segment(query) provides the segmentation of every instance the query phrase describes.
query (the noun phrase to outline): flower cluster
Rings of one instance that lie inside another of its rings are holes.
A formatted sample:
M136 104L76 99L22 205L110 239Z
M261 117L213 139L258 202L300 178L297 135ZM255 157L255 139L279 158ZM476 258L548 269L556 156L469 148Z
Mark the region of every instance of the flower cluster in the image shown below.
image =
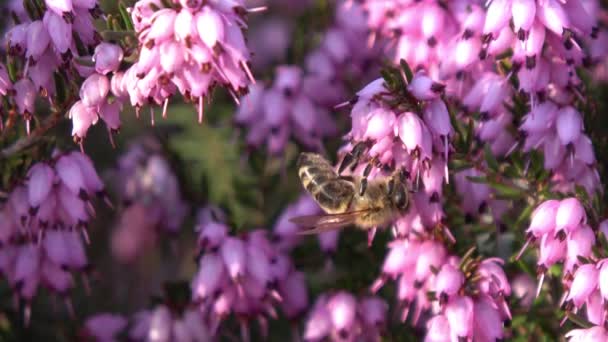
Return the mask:
M96 197L105 198L104 187L90 159L79 151L65 154L59 154L49 162L38 162L29 168L27 180L15 187L8 197L8 201L0 208L0 222L2 226L0 240L0 270L14 290L17 295L29 303L35 295L39 286L44 285L54 292L63 295L73 286L72 271L85 272L89 265L82 237L88 242L87 225L95 212L91 202Z
M379 340L386 324L388 308L388 304L378 297L363 297L359 299L347 292L341 291L336 293L323 294L319 296L312 309L307 320L304 335L305 341L321 341L328 338L333 341L374 341Z
M247 340L249 320L258 319L262 334L266 336L268 327L267 317L277 318L275 306L279 303L287 318L294 319L301 315L308 305L308 296L304 274L295 270L288 255L280 251L267 237L265 230L254 230L241 237L229 235L229 227L207 215L199 215L201 221L197 227L201 252L198 264L198 271L191 283L193 301L197 303L210 328L211 335L215 335L222 321L232 313L239 319L243 336Z
M56 88L56 81L53 76L62 68L61 77L73 77L86 76L90 73L89 69L76 63L74 57L84 56L88 54L88 50L96 45L100 41L92 21L97 14L97 1L45 1L30 4L26 11L23 6L15 5L13 11L19 21L6 32L7 52L11 57L12 65L17 72L11 76L15 79L10 79L0 71L0 94L8 96L8 107L3 109L9 113L13 112L20 114L26 122L28 134L35 110L34 105L39 93L52 105L57 102L55 97L64 90Z
M197 103L199 122L202 121L204 99L210 96L212 88L218 85L226 87L238 103L237 96L246 92L250 83L254 83L254 79L249 69L250 54L245 42L242 31L246 26L244 17L247 11L242 0L233 1L225 0L211 2L203 1L164 1L149 0L137 2L131 10L131 15L136 33L139 40L139 56L136 63L119 76L122 91L115 96L128 98L131 104L137 108L147 104L163 105L163 118L166 114L166 105L170 96L178 91L186 100Z
M506 298L511 294L511 287L501 266L502 260L494 258L482 260L478 258L471 259L469 255L464 260L448 255L442 243L431 240L416 240L411 238L392 241L382 268L382 274L372 286L372 291L376 291L389 280L396 280L396 289L403 322L411 314L413 324L417 324L423 313L430 312L435 316L427 322L427 341L435 341L454 340L460 338L488 341L503 338L503 322L512 319ZM434 298L427 295L433 292Z
M182 298L163 298L163 302L155 304L151 309L137 311L128 319L118 314L106 313L99 313L87 318L77 337L84 340L93 340L101 342L110 342L118 340L120 336L128 336L128 341L178 341L182 342L193 341L211 341L212 337L200 311L188 303L179 300ZM168 297L172 295L165 293Z
M119 116L122 106L122 102L116 98L110 96L110 91L117 93L115 84L116 80L112 78L112 85L107 75L117 71L123 58L123 50L119 45L103 42L96 46L94 54L92 58L95 64L94 69L83 82L80 88L79 95L80 100L76 101L69 110L69 118L71 118L73 127L72 134L76 142L81 143L86 136L88 129L93 125L101 118L108 128L110 139L112 142L112 133L118 131L121 123Z
M402 170L410 176L410 181L416 186L422 185L424 191L419 191L413 196L414 200L410 209L412 220L416 217L420 218L424 226L432 227L439 223L444 215L440 201L443 183L448 181L447 168L447 159L450 147L449 138L453 133L447 106L440 96L445 86L431 80L424 72L418 72L410 81L405 90L390 90L382 79L375 80L357 93L356 99L351 112L352 128L346 137L352 141L341 149L352 156L354 150L363 146L366 151L365 157L354 161L350 169L357 174L368 171L370 179L382 173L383 166L396 170ZM399 107L392 105L397 101L404 101L404 105ZM399 225L409 231L412 225ZM405 235L407 231L400 231L400 235ZM372 169L364 170L371 165Z
M119 158L117 168L113 170L111 179L115 180L113 185L124 206L120 212L120 217L117 227L113 232L112 241L112 250L115 257L124 262L132 261L143 252L159 238L162 233L172 236L177 234L188 211L187 205L181 194L177 178L167 160L163 157L159 143L151 137L134 142L126 153Z
M599 175L595 165L596 160L591 140L583 131L583 119L581 113L573 107L568 105L560 107L552 101L546 101L533 108L531 112L527 114L520 128L526 134L524 151L538 148L544 151L544 165L546 169L553 171L553 179L557 185L556 189L565 192L574 191L574 184L583 185L590 194L600 187Z
M540 292L545 271L556 263L564 262L564 273L562 282L566 291L561 304L565 304L565 309L576 313L585 304L587 318L592 324L603 325L606 320L605 305L608 301L608 259L596 254L593 250L596 246L596 235L593 229L587 225L587 217L584 208L576 198L567 198L560 201L556 200L549 200L541 203L533 212L530 225L527 231L528 240L524 248L530 243L540 240L539 245L538 271L540 276L537 292L537 297ZM608 233L608 221L603 221L598 228L605 240ZM580 332L570 334L576 336L584 333Z
M549 200L541 203L531 214L531 221L527 231L527 242L524 248L531 242L539 242L539 257L538 261L539 275L543 274L553 265L558 262L564 262L566 274L572 274L575 268L581 265L580 257L586 258L591 256L592 248L595 243L595 235L592 229L586 224L587 218L584 208L577 198L568 198L561 200Z
M336 24L323 33L320 46L307 55L304 69L294 66L281 66L277 68L272 86L268 89L258 85L251 88L251 93L245 98L236 115L236 123L248 126L247 143L256 148L266 144L269 152L275 154L282 152L291 137L309 149L321 149L321 140L326 137L337 135L334 119L330 116L330 110L345 98L344 80L350 78L365 79L374 65L378 51L367 47L365 41L359 38L367 31L363 10L359 5L342 2L336 7Z
M258 147L263 144L267 144L268 152L272 154L278 154L283 151L289 139L293 136L299 142L310 148L320 149L322 138L336 134L336 127L327 109L319 105L306 86L307 79L300 68L296 66L282 66L277 68L276 77L272 86L266 89L259 84L251 87L250 93L243 99L243 103L239 108L235 118L237 123L248 126L246 141L252 147Z
M205 325L201 313L195 308L186 308L182 310L176 310L164 304L159 304L152 309L139 311L132 317L132 324L128 334L130 340L135 341L208 341L213 340L209 330Z

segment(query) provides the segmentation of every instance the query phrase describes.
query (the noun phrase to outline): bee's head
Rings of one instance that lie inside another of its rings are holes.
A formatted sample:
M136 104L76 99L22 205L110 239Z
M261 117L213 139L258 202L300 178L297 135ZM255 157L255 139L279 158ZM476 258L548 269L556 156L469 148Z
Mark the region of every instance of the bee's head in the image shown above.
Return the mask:
M409 191L406 184L399 181L395 186L395 187L391 195L391 200L394 205L399 211L403 211L407 210L409 203Z

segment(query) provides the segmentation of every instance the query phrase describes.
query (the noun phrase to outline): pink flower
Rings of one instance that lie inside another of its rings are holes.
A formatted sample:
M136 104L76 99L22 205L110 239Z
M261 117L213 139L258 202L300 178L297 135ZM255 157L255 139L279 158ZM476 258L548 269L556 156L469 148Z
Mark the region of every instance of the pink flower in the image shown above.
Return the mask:
M575 198L566 198L560 202L556 215L556 227L557 231L573 232L575 230L579 227L581 223L586 223L586 218L585 211L581 203Z
M580 263L579 257L589 257L592 253L592 249L596 242L593 230L589 226L584 225L572 233L571 232L567 238L567 247L566 270L571 270L574 265L579 265Z
M51 11L47 11L44 16L43 21L45 27L48 32L50 39L55 47L56 51L62 54L66 52L70 47L72 43L72 25L59 15Z
M465 279L461 271L454 266L450 264L444 264L441 268L435 279L435 286L436 290L440 296L445 296L449 297L455 295L460 289L464 283Z
M1 63L0 64L0 94L1 96L5 96L12 87L12 83L10 79L7 71L5 66Z
M284 300L282 305L287 317L293 319L302 314L308 305L308 291L307 291L305 275L301 272L291 272L284 281L279 284L280 291Z
M201 299L203 300L210 296L214 295L221 283L225 271L223 262L220 256L213 254L206 254L199 262L199 269L191 284L194 300Z
M503 319L493 303L489 300L483 297L475 301L474 306L474 320L473 324L474 334L474 339L480 341L494 341L502 339L504 337L503 328Z
M51 39L42 21L36 20L29 24L27 28L27 44L26 57L32 58L37 61L44 52L48 45Z
M549 200L540 204L532 213L531 217L531 221L527 232L532 233L536 237L541 237L544 235L554 231L556 226L555 221L560 202L556 200Z
M473 336L474 320L474 304L472 299L468 297L455 296L446 304L445 311L445 315L449 323L452 336L459 338L469 338Z
M320 298L315 305L307 321L304 333L304 340L319 340L323 338L328 335L331 329L332 323L330 314L325 304L326 299Z
M435 82L429 77L426 74L419 72L414 77L411 82L408 86L408 90L415 97L419 100L431 100L437 98L443 90L445 86L439 83Z
M109 79L105 76L100 74L94 73L86 79L83 83L81 87L80 93L80 97L83 104L90 107L98 106L102 104L106 97L110 89L110 84Z
M363 318L365 324L371 327L382 327L386 321L387 317L388 309L388 304L379 298L375 297L368 297L361 300L359 304L359 310L360 314Z
M46 0L44 1L46 5L46 6L58 16L62 16L72 11L73 7L72 6L72 0Z
M586 264L580 266L575 272L566 300L571 300L575 307L580 308L596 288L598 283L598 271L595 265L591 264Z
M561 3L555 0L548 0L537 4L537 16L539 19L548 29L561 36L564 28L568 28L570 25L567 14L561 4Z
M608 340L608 331L604 327L600 326L595 326L588 329L578 329L572 330L564 336L571 342L600 342Z
M451 337L450 324L446 316L442 315L436 315L430 319L427 323L427 333L425 337L424 342L440 342L449 341Z
M27 115L30 115L34 113L34 104L36 98L37 92L33 83L27 78L23 78L14 83L15 96L15 100L19 113L26 115L26 118L28 121Z
M100 342L109 342L114 341L117 335L127 326L127 322L125 318L119 315L107 313L101 313L87 319L85 325L86 333Z
M514 277L511 283L511 287L515 298L519 299L519 304L524 308L529 308L532 304L534 300L534 294L536 285L534 281L530 276L525 273L521 273Z
M93 57L93 61L95 62L95 70L100 74L105 75L111 72L117 71L123 58L123 51L121 47L117 45L103 42L96 47Z
M73 127L72 131L72 135L78 139L82 139L85 137L88 130L90 126L96 124L98 117L93 108L86 106L82 101L78 101L73 104L70 110L68 115L72 120Z
M55 173L49 165L45 163L38 163L32 166L28 172L28 187L29 203L32 208L38 208L49 196L55 181Z
M557 114L556 126L558 135L563 146L576 142L580 137L583 126L581 114L572 107L567 106L561 109Z

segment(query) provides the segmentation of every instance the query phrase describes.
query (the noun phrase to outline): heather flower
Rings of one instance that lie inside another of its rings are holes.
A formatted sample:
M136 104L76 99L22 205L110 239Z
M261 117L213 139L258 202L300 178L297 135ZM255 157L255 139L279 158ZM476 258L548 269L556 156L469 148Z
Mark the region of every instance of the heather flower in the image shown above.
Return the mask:
M212 3L196 3L178 8L166 8L160 3L152 5L146 2L140 2L130 11L139 40L139 59L127 72L135 77L123 77L124 88L129 94L131 105L140 108L146 104L163 105L163 117L166 117L166 106L169 96L178 92L198 106L198 121L202 121L204 100L209 97L212 89L217 85L226 87L238 103L238 94L246 93L250 84L255 82L249 69L250 53L245 43L242 30L246 26L243 12L244 6L241 2L220 1Z
M534 294L536 285L533 279L528 274L522 273L515 276L511 282L511 288L513 292L514 297L519 300L518 304L524 308L529 308L532 304L534 300Z
M184 341L204 341L212 339L209 328L205 323L200 312L193 308L187 307L180 312L173 312L174 308L170 308L164 304L160 304L150 310L143 310L136 313L132 319L132 324L128 333L129 339L136 341L167 341L171 340Z
M596 289L598 280L598 272L595 265L591 264L586 264L581 266L575 271L566 300L571 301L576 308L580 308L595 289Z
M120 157L116 169L112 171L114 182L113 186L124 206L121 212L121 218L115 231L112 246L121 260L128 262L133 260L139 255L162 234L173 236L177 234L186 215L188 209L179 187L177 178L169 163L161 153L161 148L155 139L146 137L132 144L125 154Z
M93 338L97 341L102 342L111 342L116 340L117 336L127 326L127 321L123 316L107 313L100 313L102 314L97 314L87 319L85 325L81 334Z
M95 63L95 70L100 74L105 75L111 72L117 71L120 64L123 58L123 51L120 46L113 44L102 42L96 48L93 56L93 60Z
M65 295L74 285L72 277L73 272L85 272L90 264L85 250L85 243L89 243L86 228L95 210L90 201L96 196L105 197L104 187L87 156L77 151L65 154L58 154L52 161L35 163L28 172L28 178L20 185L14 188L10 194L7 202L0 206L0 219L4 225L0 239L2 243L2 265L0 269L14 289L16 296L23 298L26 306L26 321L30 312L29 305L37 293L38 286L44 286L56 294ZM70 301L66 300L70 309Z
M308 295L303 274L295 271L288 256L281 251L280 245L270 241L265 230L254 230L241 237L228 234L228 227L214 218L200 221L198 228L200 245L198 264L199 268L191 283L192 297L208 322L211 336L215 336L222 322L232 314L240 318L241 332L244 339L248 339L250 319L258 319L263 337L267 335L267 316L276 317L276 309L279 303L287 316L292 319L300 316L308 306ZM201 218L207 216L201 214Z
M386 303L377 297L370 297L358 299L350 293L342 291L336 293L322 294L318 299L309 315L304 332L304 340L309 341L317 341L327 338L334 340L376 340L380 338L386 321L387 307Z
M238 124L249 126L249 131L245 139L251 147L258 147L263 144L267 144L268 151L272 154L277 154L283 151L290 136L294 136L295 140L310 148L320 148L322 139L335 133L335 125L329 115L328 109L320 105L305 89L305 76L300 68L293 66L282 66L277 68L276 76L272 88L266 89L259 85L252 87L251 92L243 99L243 103L239 108L235 119Z
M595 326L588 329L574 329L569 332L564 336L571 342L596 342L605 341L608 337L608 331L604 327L600 326Z

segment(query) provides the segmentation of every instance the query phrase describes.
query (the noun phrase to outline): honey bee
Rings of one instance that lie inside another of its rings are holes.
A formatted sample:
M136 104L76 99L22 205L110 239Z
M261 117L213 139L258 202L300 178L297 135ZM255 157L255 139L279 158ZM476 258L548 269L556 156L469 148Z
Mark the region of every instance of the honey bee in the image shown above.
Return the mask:
M300 154L297 162L298 174L304 187L326 214L295 217L290 220L299 225L313 228L301 232L301 234L314 234L341 228L353 224L362 229L366 230L387 224L408 209L409 203L409 193L404 172L396 170L390 177L380 177L367 182L367 176L372 168L368 165L363 176L343 176L336 172L330 163L318 154L305 152Z

